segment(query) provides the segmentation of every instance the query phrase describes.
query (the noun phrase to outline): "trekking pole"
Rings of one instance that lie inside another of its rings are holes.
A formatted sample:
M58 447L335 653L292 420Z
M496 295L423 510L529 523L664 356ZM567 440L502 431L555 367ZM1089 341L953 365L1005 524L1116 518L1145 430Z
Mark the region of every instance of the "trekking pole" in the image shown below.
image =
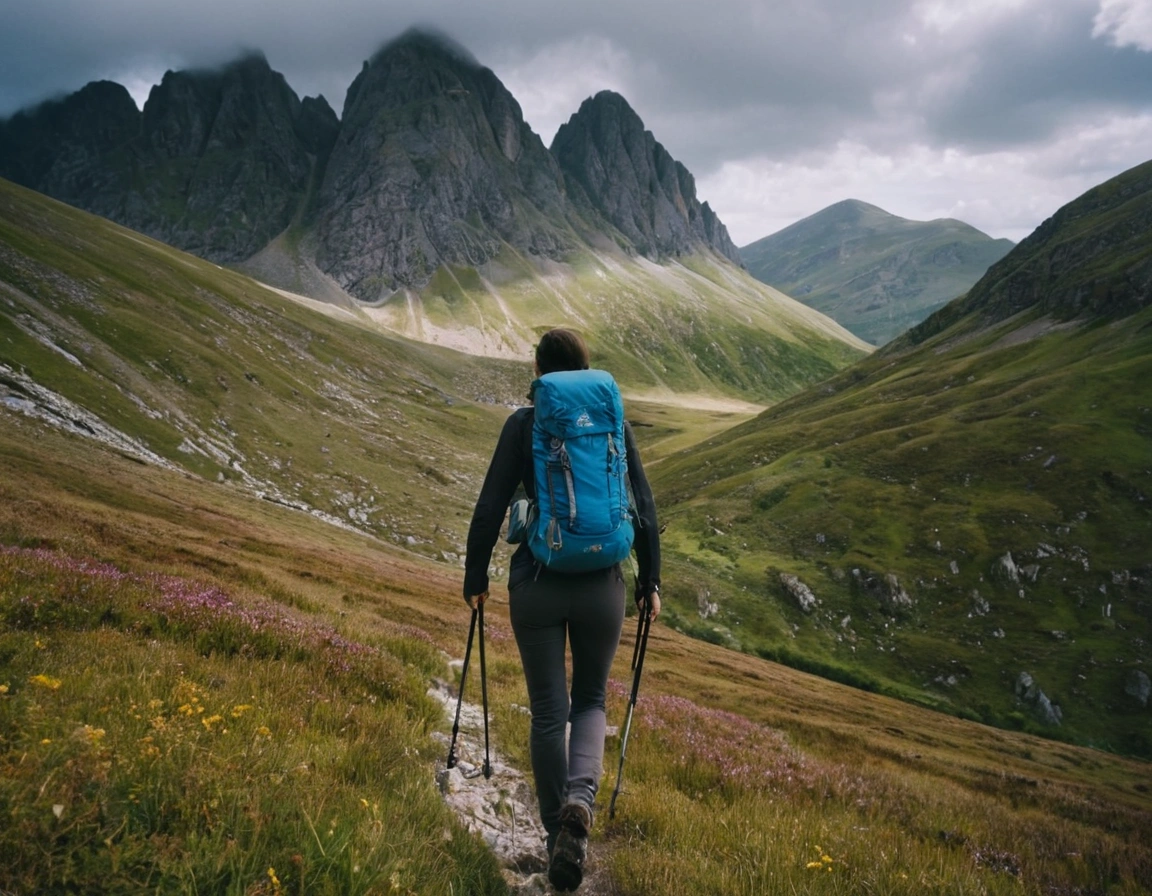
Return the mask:
M480 634L479 643L481 674L482 699L484 722L485 754L483 772L485 778L490 780L492 773L489 750L489 721L488 698L486 674L485 644L484 629L484 602L480 600L477 609L479 620L479 630Z
M610 801L609 818L614 818L616 800L622 790L623 772L630 729L641 677L651 621L651 610L648 597L645 596L642 603L633 666L634 671L633 682L621 743L620 759L615 787Z
M635 671L638 659L644 627L645 615L642 608L638 615L638 623L636 637L633 654L630 667L630 671ZM648 605L645 597L642 602L644 606Z
M456 748L465 683L477 620L478 610L473 608L465 655L462 666L458 697L458 701L452 733L452 737L446 764L447 769L452 769L457 765L458 759L456 752Z

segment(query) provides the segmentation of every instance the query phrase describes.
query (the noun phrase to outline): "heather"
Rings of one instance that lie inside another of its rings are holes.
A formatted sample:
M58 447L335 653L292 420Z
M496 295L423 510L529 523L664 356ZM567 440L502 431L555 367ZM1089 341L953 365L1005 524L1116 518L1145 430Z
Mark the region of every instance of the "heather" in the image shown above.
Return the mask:
M490 857L449 818L426 772L433 752L426 733L438 722L438 710L424 696L425 682L438 662L428 640L409 636L404 663L382 643L362 643L321 622L262 600L244 601L216 585L172 574L129 573L116 566L55 552L7 547L0 551L0 835L0 892L443 893L467 884L469 892L499 892Z

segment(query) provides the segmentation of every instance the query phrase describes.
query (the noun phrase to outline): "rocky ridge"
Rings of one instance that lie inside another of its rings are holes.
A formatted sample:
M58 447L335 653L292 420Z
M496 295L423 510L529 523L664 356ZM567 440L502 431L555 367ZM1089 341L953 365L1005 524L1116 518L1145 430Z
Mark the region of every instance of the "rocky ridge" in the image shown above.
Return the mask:
M688 254L705 244L738 265L742 260L725 227L708 205L697 200L694 177L644 127L643 122L622 96L610 91L603 91L584 101L579 110L558 131L550 148L563 171L569 192L594 208L623 233L642 256L661 257Z
M290 224L330 149L338 125L334 113L322 97L302 102L262 56L254 53L216 71L169 71L139 112L124 87L110 82L94 82L69 97L20 113L0 125L0 175L216 262L233 262L249 257Z
M438 270L480 267L506 251L555 260L582 249L614 248L656 260L698 252L714 252L738 264L740 256L714 211L696 198L693 176L658 144L621 96L604 93L588 101L564 128L551 152L525 122L519 105L497 77L456 44L443 37L416 29L387 44L367 62L349 89L340 120L322 97L301 100L260 54L251 54L217 71L168 71L139 112L124 87L103 81L0 122L0 175L210 260L235 264L252 258L289 231L292 265L313 271L363 303L378 302L401 290L421 290ZM283 286L293 288L296 278L285 275Z

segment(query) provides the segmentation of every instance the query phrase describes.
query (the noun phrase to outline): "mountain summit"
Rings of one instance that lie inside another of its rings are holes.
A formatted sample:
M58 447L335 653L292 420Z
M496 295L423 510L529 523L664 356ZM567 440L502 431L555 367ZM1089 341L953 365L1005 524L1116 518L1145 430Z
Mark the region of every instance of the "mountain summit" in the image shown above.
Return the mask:
M740 255L727 231L708 204L697 200L694 178L681 163L677 162L644 126L640 118L622 96L610 91L603 91L584 101L577 113L557 131L551 149L565 175L570 191L589 203L628 238L639 254L654 258L693 253L704 245L741 265Z
M740 252L751 274L828 315L864 339L881 346L967 289L1012 248L1010 240L995 240L964 223L950 218L923 222L906 220L860 200L850 199L836 203L772 235L741 248Z
M232 263L249 257L290 224L309 187L310 179L334 140L338 121L323 97L302 102L260 54L250 54L219 70L167 72L139 112L124 87L108 82L94 82L71 96L19 113L0 125L0 175L215 261Z
M519 105L494 74L448 40L416 30L385 46L366 64L348 91L339 137L332 153L313 217L317 265L361 301L376 301L403 287L422 287L442 264L478 266L494 258L505 242L532 254L552 256L575 245L578 239L568 224L560 171L538 136L525 123Z

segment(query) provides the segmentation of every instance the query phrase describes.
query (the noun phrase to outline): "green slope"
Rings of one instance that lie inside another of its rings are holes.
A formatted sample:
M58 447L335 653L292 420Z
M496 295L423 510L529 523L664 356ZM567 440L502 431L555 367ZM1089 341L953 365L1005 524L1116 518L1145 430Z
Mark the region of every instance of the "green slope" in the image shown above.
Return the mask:
M670 545L681 560L674 598L682 626L704 636L998 725L1018 726L1138 755L1152 755L1152 718L1129 690L1138 688L1152 631L1152 399L1152 315L1146 283L1148 231L1130 232L1152 203L1146 170L1137 169L1123 182L1102 188L1114 201L1070 205L1053 220L1074 222L1075 232L1057 226L1012 253L995 271L1041 267L1079 247L1081 279L1065 270L1073 296L1085 294L1076 284L1095 284L1088 294L1109 295L1111 312L1036 302L1022 310L1002 307L1020 289L1021 277L1008 292L976 286L966 305L956 302L921 326L921 343L908 339L751 421L661 464L654 478L670 523ZM806 612L781 575L797 576L819 602ZM1063 714L1058 725L1020 679L1025 672ZM719 615L704 621L695 612L707 602L719 604ZM1126 242L1109 238L1118 219L1125 221Z
M573 326L586 335L595 351L595 362L613 370L633 391L670 397L678 393L700 393L771 404L826 377L866 354L872 347L830 319L757 280L718 255L701 254L658 263L614 249L587 249L571 253L563 263L529 255L505 243L499 257L479 267L441 266L421 291L400 291L381 303L365 306L344 294L309 261L306 237L297 245L280 239L242 267L260 279L358 310L384 329L418 341L445 346L476 355L518 360L530 358L539 334L554 326Z
M509 403L516 403L530 374L527 364L477 358L392 337L353 314L322 305L304 306L239 275L18 187L0 181L0 394L6 413L25 412L113 446L121 452L181 470L226 487L235 487L435 556L462 554L468 506Z
M828 315L871 344L883 345L969 288L1014 245L1008 240L995 240L964 223L949 218L923 222L904 219L857 200L845 200L739 250L751 274Z

